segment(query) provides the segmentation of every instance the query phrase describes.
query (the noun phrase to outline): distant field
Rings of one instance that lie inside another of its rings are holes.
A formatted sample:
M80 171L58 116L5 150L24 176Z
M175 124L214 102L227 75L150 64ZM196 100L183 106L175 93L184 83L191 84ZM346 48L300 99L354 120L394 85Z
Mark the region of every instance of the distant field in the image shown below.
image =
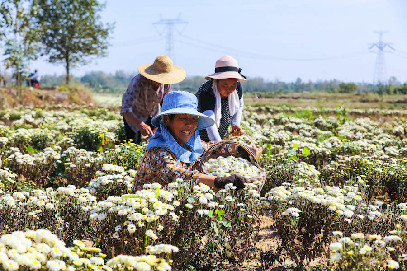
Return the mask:
M265 93L255 95L251 94L247 94L245 98L245 104L250 105L270 105L274 106L285 105L289 107L299 107L303 108L310 107L314 107L318 108L325 107L334 107L338 104L350 108L358 108L362 109L365 108L402 109L407 109L407 95L385 95L381 96L375 93L353 94L322 93L300 93L278 94L271 94Z
M92 93L94 99L96 103L96 106L112 108L110 107L120 107L121 105L122 94L120 93Z
M285 105L289 107L302 107L300 108L314 107L318 108L323 107L334 107L338 104L350 108L366 108L407 109L407 95L387 95L381 96L375 93L357 94L313 93L300 93L278 94L263 93L255 95L251 93L247 93L245 96L245 104L250 105L267 105L276 106ZM106 107L121 107L121 93L92 93L97 106Z

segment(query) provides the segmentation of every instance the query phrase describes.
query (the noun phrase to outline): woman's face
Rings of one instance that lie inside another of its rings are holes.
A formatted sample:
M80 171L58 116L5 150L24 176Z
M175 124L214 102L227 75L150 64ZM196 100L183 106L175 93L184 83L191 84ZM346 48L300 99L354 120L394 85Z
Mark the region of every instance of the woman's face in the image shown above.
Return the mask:
M167 115L164 116L164 122L168 130L173 136L174 138L180 146L184 146L189 140L194 133L197 128L198 124L198 117L193 115L185 114L176 114L171 117Z
M222 99L224 99L228 97L232 92L236 90L237 86L237 79L233 78L230 78L226 79L218 79L217 86L219 93Z

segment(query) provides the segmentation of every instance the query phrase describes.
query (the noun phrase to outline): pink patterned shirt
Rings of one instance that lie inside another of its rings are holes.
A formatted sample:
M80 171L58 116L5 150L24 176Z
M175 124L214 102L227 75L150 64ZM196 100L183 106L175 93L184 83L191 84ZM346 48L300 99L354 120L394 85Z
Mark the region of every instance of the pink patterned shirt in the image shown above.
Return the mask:
M150 84L148 79L138 73L131 81L126 91L123 95L122 100L122 107L120 113L131 112L138 118L145 123L149 117L153 117L159 114L161 108L160 105L162 102L164 95L170 91L170 84L162 84L158 89L154 89L154 87ZM128 123L132 130L136 132L139 130L134 124Z

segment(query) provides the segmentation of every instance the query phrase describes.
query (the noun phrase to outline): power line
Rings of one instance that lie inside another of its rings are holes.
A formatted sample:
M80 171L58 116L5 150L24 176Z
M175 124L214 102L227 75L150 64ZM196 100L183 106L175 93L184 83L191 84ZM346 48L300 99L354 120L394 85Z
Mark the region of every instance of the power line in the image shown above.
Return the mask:
M150 36L148 37L141 37L137 39L122 41L114 43L114 45L118 47L127 46L134 46L135 44L146 43L155 42L163 39L162 38L161 36Z
M179 36L188 40L188 41L177 39L177 41L194 47L202 48L207 50L231 54L238 57L242 57L254 59L264 59L264 58L276 60L289 61L322 61L339 59L352 58L359 57L367 54L362 51L346 54L335 56L328 57L306 58L290 58L277 56L273 55L269 55L259 54L251 52L239 50L233 49L235 48L226 47L218 45L201 40L189 36L183 35Z
M397 52L393 52L400 57L405 58L407 58L407 53L405 52L399 51L395 51Z

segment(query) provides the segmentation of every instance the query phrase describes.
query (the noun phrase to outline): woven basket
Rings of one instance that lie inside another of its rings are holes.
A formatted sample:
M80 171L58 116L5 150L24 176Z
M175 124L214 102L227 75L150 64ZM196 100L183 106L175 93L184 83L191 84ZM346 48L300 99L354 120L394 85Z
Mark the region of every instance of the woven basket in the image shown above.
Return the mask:
M242 136L246 138L247 138L250 143L247 147L254 155L257 161L259 161L263 149L261 147L257 147L253 139L247 134L243 132L242 133L241 137ZM225 138L233 141L237 141L239 139L236 137L232 138L232 131L225 136ZM233 139L236 138L236 140Z
M256 156L253 152L251 147L241 142L229 140L225 140L220 142L215 143L208 148L191 166L192 169L197 170L202 173L208 174L204 169L204 164L210 159L215 159L221 156L226 157L230 156L239 157L245 159L255 166L261 170L260 175L255 177L249 178L248 181L251 182L260 181L259 192L260 192L266 180L266 171L262 168L260 166L256 158Z

